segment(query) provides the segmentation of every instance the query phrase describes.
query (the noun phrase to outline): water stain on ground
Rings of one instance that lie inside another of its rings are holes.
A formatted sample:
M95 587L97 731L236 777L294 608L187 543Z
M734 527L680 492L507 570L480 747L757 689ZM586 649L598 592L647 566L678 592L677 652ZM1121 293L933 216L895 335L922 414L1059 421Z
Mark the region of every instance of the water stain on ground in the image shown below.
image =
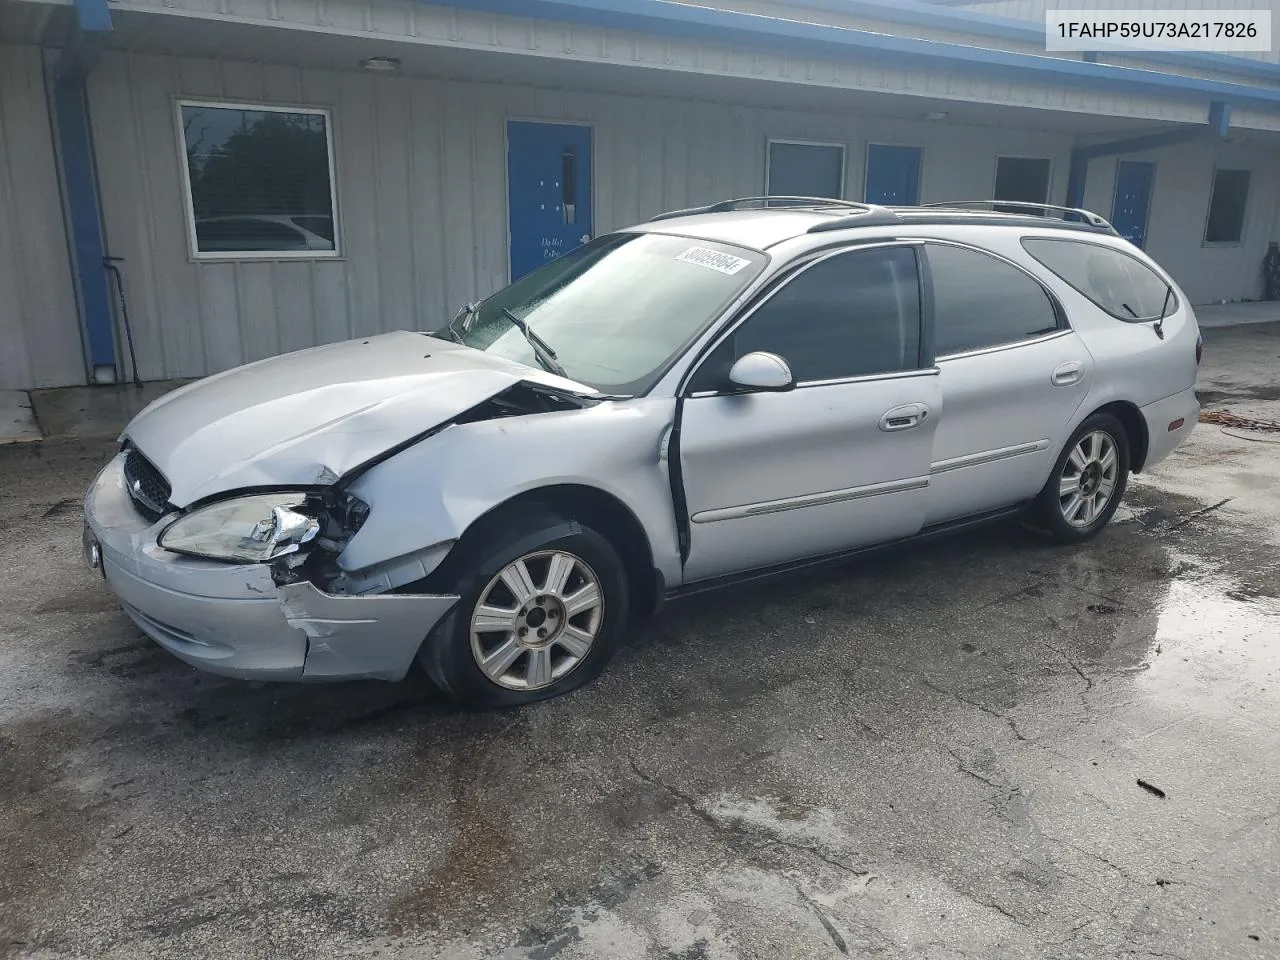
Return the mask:
M131 657L140 653L149 654L155 649L155 644L149 640L143 639L141 641L93 651L76 651L73 655L76 662L89 667L101 667L112 661L122 658Z
M458 712L422 675L413 672L398 684L370 681L333 684L301 685L237 681L202 673L179 662L152 643L157 659L172 672L172 681L182 689L181 703L164 715L180 729L210 733L225 742L265 749L282 749L360 733L394 735L403 730L435 726Z
M552 908L549 915L532 922L515 938L514 947L527 951L523 956L529 960L549 960L582 939L582 928L600 918L601 914L615 911L644 886L661 877L662 869L658 863L650 863L630 864L618 869L605 868L598 882L584 890L557 890L551 897Z
M101 591L80 591L75 593L63 595L45 600L34 609L37 614L60 614L85 615L115 613L120 610L119 603L113 596Z
M1213 571L1200 571L1173 580L1160 610L1148 654L1148 669L1140 687L1149 694L1183 710L1215 715L1229 709L1241 699L1260 696L1260 688L1280 678L1280 602L1254 586ZM1204 686L1203 678L1234 673L1231 667L1248 664L1248 676L1225 692L1220 685ZM1280 699L1273 690L1272 699Z
M288 915L305 918L310 924L350 928L358 925L343 908L342 900L334 893L314 889L306 873L281 871L268 873L252 886L232 880L226 880L202 889L182 892L170 898L162 908L138 919L134 926L135 931L154 941L178 941L187 934L205 927L282 918Z
M86 732L82 725L62 717L7 724L0 732L0 958L15 957L40 945L31 941L31 924L75 875L81 859L99 839L102 819L79 790L65 781L65 752L73 748Z
M80 505L79 499L75 498L65 498L54 503L46 508L41 515L44 519L58 518L71 515L78 512Z
M388 909L388 921L393 932L400 934L415 930L432 930L445 918L484 915L491 900L502 896L504 884L516 880L510 865L520 848L515 812L502 801L503 784L489 768L489 750L523 726L521 719L491 715L477 718L475 740L469 749L454 752L447 771L449 790L447 812L452 839L442 862L425 879L403 892Z

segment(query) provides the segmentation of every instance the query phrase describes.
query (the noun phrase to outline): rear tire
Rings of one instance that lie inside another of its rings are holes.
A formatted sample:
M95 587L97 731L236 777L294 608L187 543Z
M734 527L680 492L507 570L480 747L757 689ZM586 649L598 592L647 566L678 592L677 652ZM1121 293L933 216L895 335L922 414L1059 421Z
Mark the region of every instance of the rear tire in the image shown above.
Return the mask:
M512 707L560 696L591 682L601 673L620 644L627 620L629 597L625 566L610 543L597 531L536 506L489 517L457 546L434 585L462 598L425 641L418 658L434 682L454 699L474 708Z
M1082 543L1094 537L1110 522L1126 490L1130 469L1130 448L1127 434L1122 423L1111 413L1095 413L1086 419L1075 431L1061 453L1048 480L1032 507L1031 518L1035 527L1055 541L1066 544Z

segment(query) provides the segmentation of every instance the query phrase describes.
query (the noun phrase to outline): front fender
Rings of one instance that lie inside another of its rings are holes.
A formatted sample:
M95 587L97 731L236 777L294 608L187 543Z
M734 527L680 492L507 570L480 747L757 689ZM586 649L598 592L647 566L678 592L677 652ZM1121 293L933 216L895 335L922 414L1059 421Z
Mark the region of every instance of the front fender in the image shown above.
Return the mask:
M344 573L357 579L391 566L410 570L398 578L401 583L429 574L476 519L514 497L542 487L568 484L592 487L613 496L632 511L647 535L656 567L669 583L679 583L680 562L669 474L660 450L663 434L674 418L675 404L671 398L641 398L622 401L608 401L583 409L533 414L451 425L379 464L349 484L349 491L370 506L368 518L338 559Z

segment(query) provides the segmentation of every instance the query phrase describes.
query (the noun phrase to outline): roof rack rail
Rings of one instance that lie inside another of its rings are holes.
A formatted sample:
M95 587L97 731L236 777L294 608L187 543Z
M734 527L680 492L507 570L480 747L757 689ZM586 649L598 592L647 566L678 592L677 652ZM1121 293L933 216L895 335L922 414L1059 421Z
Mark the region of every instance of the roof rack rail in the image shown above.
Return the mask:
M819 197L793 196L758 196L731 199L707 205L665 212L651 218L650 222L702 214L728 212L746 208L750 205L759 205L766 208L776 204L789 206L835 207L866 212L878 209L872 205L849 200Z
M767 209L771 206L826 208L840 214L813 224L806 232L812 234L837 231L860 227L877 227L928 222L957 223L956 215L966 210L983 210L1005 215L1005 220L974 214L966 220L975 224L1021 225L1035 218L1060 220L1065 227L1078 230L1116 233L1114 227L1104 218L1087 210L1045 203L990 200L970 200L892 207L849 200L818 197L790 196L765 196L737 198L700 206L665 212L651 218L652 222L702 214L721 213L757 206ZM930 211L936 211L938 215L930 217Z
M1003 208L1017 208L1017 216L1023 211L1040 211L1040 217L1050 217L1050 210L1062 215L1057 218L1068 222L1071 215L1079 217L1081 221L1095 227L1113 229L1112 224L1100 215L1084 209L1046 203L997 200L967 200L919 205L926 208L944 208L961 209L982 208L1007 213L1012 212Z

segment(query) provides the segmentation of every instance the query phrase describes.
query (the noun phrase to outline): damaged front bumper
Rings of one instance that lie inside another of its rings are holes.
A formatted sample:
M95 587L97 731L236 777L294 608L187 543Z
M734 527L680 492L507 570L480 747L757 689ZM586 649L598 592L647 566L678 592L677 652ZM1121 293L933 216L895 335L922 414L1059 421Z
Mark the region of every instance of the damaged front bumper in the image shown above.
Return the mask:
M354 679L400 680L405 676L424 638L460 599L456 596L386 594L357 596L328 594L307 581L277 587L267 564L231 564L175 554L158 546L157 537L173 517L152 524L137 512L125 487L122 453L99 474L85 498L86 554L100 570L128 614L143 632L183 661L210 672L235 678L284 681L324 681Z

